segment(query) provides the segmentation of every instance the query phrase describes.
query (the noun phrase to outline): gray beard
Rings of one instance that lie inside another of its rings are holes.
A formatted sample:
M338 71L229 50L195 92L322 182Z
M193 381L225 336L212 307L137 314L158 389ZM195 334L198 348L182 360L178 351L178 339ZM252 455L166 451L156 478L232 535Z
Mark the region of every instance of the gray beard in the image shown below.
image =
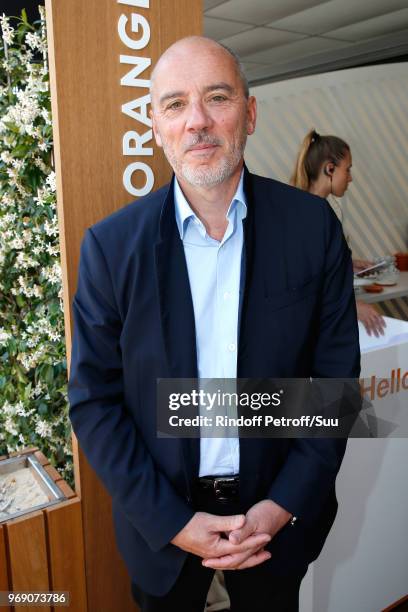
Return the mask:
M181 176L189 183L194 186L198 186L213 187L223 182L231 176L240 162L243 152L236 150L232 158L225 158L221 160L217 167L206 167L193 169L187 164L182 164L180 171Z
M193 168L187 163L180 162L176 160L164 142L163 144L165 154L175 173L193 186L202 187L212 187L217 185L228 179L235 171L243 156L246 142L246 133L243 133L242 138L235 148L214 167L209 167ZM198 135L191 144L190 146L204 142L210 143L215 142L211 137L204 135Z

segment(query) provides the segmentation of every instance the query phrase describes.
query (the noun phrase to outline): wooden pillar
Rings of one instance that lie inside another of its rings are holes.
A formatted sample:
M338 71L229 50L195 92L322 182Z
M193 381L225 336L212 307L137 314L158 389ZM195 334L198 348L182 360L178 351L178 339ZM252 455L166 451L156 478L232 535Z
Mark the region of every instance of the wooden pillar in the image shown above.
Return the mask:
M146 118L148 87L151 70L160 54L177 39L202 32L202 0L65 0L46 0L55 155L62 263L67 351L69 359L72 333L71 303L75 291L80 243L86 228L145 192L158 188L170 178L170 170L161 152L154 144L149 122ZM115 545L109 496L73 438L76 492L82 498L88 611L118 612L136 609L131 599L129 578Z

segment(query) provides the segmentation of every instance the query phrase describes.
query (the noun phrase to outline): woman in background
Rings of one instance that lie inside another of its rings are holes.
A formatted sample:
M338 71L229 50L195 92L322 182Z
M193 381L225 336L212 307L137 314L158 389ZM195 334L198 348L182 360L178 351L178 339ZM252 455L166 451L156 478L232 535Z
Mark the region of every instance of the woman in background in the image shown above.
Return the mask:
M352 179L351 173L352 159L350 148L346 142L336 136L328 135L319 135L315 130L311 130L304 139L297 158L295 169L290 181L292 185L326 199L330 195L337 197L342 197ZM384 333L385 321L373 306L357 299L356 303L358 319L362 322L368 334L374 333L377 337ZM353 259L353 270L356 272L370 266L371 262ZM341 207L336 203L340 211L340 220L342 221Z

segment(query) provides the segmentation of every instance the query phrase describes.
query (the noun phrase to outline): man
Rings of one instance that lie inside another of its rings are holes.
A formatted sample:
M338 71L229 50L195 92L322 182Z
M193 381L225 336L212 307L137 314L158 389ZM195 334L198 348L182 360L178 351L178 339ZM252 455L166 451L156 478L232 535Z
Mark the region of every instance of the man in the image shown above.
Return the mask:
M324 200L277 182L249 174L242 161L246 137L255 131L256 107L236 58L219 44L200 36L179 40L163 54L152 75L152 118L155 137L176 173L171 184L117 212L89 229L83 241L77 293L74 302L75 326L69 391L72 426L89 461L111 494L118 545L132 577L134 595L144 611L202 611L214 570L222 568L234 611L297 610L299 585L310 561L317 557L336 514L335 481L347 443L342 439L178 439L156 437L156 382L158 378L355 377L359 374L359 350L350 254L336 217Z

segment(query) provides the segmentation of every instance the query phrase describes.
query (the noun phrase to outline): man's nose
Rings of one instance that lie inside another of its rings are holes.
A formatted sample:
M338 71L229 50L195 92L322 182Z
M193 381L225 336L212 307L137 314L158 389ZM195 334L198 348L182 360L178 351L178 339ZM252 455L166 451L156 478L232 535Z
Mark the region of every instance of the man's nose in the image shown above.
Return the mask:
M189 107L186 124L187 129L197 131L209 128L212 122L211 117L208 111L205 106L202 102L192 102Z

